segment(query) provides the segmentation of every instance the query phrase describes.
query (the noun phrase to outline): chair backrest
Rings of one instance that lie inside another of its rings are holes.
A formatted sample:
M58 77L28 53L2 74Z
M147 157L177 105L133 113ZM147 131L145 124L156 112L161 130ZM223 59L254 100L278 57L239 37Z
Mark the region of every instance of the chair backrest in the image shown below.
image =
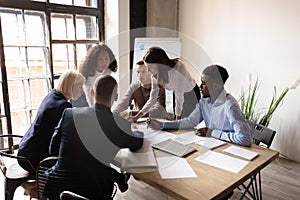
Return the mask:
M268 148L270 147L272 143L276 133L277 132L264 126L256 123L249 120L247 120L252 130L253 138L258 143L254 142L257 144L261 144L262 143Z
M36 176L37 184L37 191L38 199L42 199L43 198L44 188L45 190L45 185L48 179L44 176L45 171L50 168L55 164L58 159L58 157L48 157L41 161L37 168Z
M0 168L5 177L6 176L7 170L6 163L9 163L10 165L13 163L16 165L14 166L18 165L17 162L19 160L23 160L32 166L29 160L28 160L24 157L18 156L15 154L15 150L18 150L19 146L19 142L22 138L24 136L16 135L0 135Z
M21 160L27 163L32 166L29 160L24 157L17 156L14 152L15 149L16 151L19 147L19 141L22 137L23 136L15 135L0 135L0 141L1 145L0 152L0 167L5 179L4 184L5 182L5 192L4 190L6 200L12 200L16 189L19 186L23 183L29 180L35 180L35 176L34 176L27 171L22 168L18 163L18 160Z

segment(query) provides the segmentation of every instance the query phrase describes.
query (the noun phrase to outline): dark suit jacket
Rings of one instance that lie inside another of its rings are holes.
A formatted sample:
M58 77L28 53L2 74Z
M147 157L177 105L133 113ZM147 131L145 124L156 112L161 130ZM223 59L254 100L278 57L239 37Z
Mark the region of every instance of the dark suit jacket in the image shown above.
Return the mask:
M51 138L60 119L65 108L69 108L72 106L66 99L63 94L59 93L54 88L43 100L40 105L35 119L22 139L19 145L20 147L18 154L27 158L30 160L33 167L37 167L40 161L49 156L49 146ZM30 167L22 165L24 163L20 163L23 168L23 166L28 170L33 171Z
M116 115L112 114L109 108L97 103L94 107L90 107L66 109L51 141L50 150L51 155L59 155L60 158L52 169L47 172L48 177L58 173L63 170L68 172L68 177L72 177L72 180L65 180L68 182L60 185L55 184L55 191L51 190L51 194L59 193L60 191L69 189L78 193L91 199L104 199L111 195L114 181L111 174L111 169L109 165L113 160L120 148L129 148L134 151L140 148L143 144L143 133L139 132L132 132L130 122ZM76 179L80 180L80 187L77 187L75 181Z

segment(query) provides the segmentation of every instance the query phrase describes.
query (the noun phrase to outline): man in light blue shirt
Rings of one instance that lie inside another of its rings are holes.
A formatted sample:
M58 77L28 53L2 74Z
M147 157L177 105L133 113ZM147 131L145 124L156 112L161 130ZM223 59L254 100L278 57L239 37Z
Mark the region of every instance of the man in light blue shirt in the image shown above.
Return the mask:
M202 73L200 89L203 97L200 100L193 112L187 117L180 120L162 123L155 120L148 120L149 126L155 129L181 129L192 128L194 127L204 120L206 127L198 130L197 134L209 137L209 136L230 142L245 146L251 146L252 140L251 128L249 126L242 111L241 111L238 103L234 97L226 92L224 88L224 84L229 76L227 71L224 67L217 65L212 65L205 68Z

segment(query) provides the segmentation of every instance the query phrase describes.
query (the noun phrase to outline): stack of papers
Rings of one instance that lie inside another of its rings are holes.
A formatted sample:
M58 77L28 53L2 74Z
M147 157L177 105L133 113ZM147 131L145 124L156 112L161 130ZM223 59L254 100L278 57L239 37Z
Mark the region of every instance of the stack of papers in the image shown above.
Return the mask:
M252 160L259 155L259 153L245 149L240 147L235 146L231 146L223 150L223 152L227 153L243 158L247 160Z
M137 172L137 170L141 170L145 171L149 170L149 171L158 169L157 168L157 164L155 156L153 151L152 150L144 153L140 153L132 152L127 148L126 149L122 149L122 158L121 169L126 171L133 172Z
M205 148L209 149L213 149L223 145L227 143L226 142L221 140L215 139L217 138L209 137L203 137L201 141L196 142L196 144L197 144Z

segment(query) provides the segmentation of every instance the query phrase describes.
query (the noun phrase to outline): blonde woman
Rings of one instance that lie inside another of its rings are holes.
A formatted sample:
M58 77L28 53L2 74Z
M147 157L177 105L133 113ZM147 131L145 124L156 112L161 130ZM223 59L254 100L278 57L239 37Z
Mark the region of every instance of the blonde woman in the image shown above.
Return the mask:
M83 85L85 82L85 77L78 72L74 70L69 70L62 74L58 81L58 83L56 87L50 91L48 95L44 98L40 105L35 119L24 136L19 144L20 148L18 152L18 156L22 156L28 159L31 162L29 163L19 159L19 165L30 173L35 173L35 170L38 165L40 161L49 156L49 146L52 135L60 119L65 108L69 108L73 105L68 101L72 99L76 100L82 95L83 91Z

